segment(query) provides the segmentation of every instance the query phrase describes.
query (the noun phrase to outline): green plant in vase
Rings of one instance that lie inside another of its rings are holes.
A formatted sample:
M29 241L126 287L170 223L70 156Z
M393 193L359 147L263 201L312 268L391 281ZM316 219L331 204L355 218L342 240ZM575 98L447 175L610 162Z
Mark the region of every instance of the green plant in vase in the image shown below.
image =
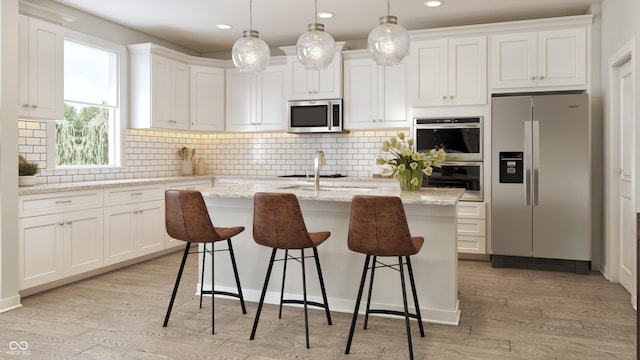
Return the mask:
M18 166L19 174L19 186L28 186L35 185L36 181L35 176L39 171L38 164L29 162L24 159L24 157L19 157L19 162Z
M390 175L399 181L401 188L408 191L419 191L422 185L425 175L428 178L432 173L434 167L441 167L446 157L446 152L442 149L433 149L426 153L418 152L413 150L414 141L410 138L406 138L403 132L399 132L397 136L391 138L383 142L381 149L382 152L389 153L392 157L377 157L376 162L379 165L385 165L382 170L382 175Z

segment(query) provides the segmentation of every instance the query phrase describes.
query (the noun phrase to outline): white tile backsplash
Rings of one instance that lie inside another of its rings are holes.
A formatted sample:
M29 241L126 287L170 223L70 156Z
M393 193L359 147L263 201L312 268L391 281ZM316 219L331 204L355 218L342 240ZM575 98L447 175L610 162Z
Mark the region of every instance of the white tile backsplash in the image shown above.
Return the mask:
M233 176L304 174L306 170L312 169L315 151L320 148L325 152L327 163L322 169L322 174L340 173L353 177L370 177L374 171L375 156L379 154L382 141L395 135L400 131L407 133L409 129L382 131L355 131L337 134L291 134L283 132L263 133L194 133L131 129L125 130L125 149L122 167L109 167L90 169L46 169L46 158L47 127L54 123L31 121L19 121L18 152L29 160L39 163L41 170L37 183L57 183L155 177L180 176L181 166L179 151L183 146L196 150L196 159L203 158L206 170L203 174Z

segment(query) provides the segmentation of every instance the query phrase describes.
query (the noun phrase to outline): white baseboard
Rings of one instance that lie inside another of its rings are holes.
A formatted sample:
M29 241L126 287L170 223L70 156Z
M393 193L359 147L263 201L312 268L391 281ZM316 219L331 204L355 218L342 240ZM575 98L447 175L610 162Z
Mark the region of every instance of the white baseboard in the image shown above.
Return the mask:
M0 299L0 313L6 312L21 307L21 300L20 295L18 295L5 299Z

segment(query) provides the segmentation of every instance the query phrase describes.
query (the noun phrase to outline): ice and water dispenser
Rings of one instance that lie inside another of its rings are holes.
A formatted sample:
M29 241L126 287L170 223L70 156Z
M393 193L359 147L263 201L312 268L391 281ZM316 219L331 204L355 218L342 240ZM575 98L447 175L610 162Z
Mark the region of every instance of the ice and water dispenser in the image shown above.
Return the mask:
M523 183L524 176L523 156L523 152L499 152L499 183Z

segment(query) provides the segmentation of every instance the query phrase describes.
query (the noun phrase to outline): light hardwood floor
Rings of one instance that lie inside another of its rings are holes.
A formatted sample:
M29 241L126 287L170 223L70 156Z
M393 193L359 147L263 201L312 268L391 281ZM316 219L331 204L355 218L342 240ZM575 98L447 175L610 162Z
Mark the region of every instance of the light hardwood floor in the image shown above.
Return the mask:
M194 295L197 273L196 256L190 258L168 328L163 328L162 323L179 263L181 254L177 253L25 298L21 309L0 314L0 359L235 359L258 360L287 359L408 359L403 320L375 317L370 318L369 330L364 331L360 320L350 355L343 354L351 316L333 311L334 324L328 327L323 311L310 311L310 349L305 349L302 309L285 307L282 320L277 319L277 308L266 304L254 342L248 340L257 304L247 303L248 314L242 315L237 300L216 299L216 334L211 336L210 299L205 298L202 310L198 308L198 297ZM416 323L412 322L414 348L417 359L635 359L636 314L630 304L629 295L619 285L610 283L598 273L587 275L512 269L493 269L487 262L459 261L459 294L462 313L459 327L425 323L426 338L419 338ZM12 341L29 345L25 352L9 350Z

